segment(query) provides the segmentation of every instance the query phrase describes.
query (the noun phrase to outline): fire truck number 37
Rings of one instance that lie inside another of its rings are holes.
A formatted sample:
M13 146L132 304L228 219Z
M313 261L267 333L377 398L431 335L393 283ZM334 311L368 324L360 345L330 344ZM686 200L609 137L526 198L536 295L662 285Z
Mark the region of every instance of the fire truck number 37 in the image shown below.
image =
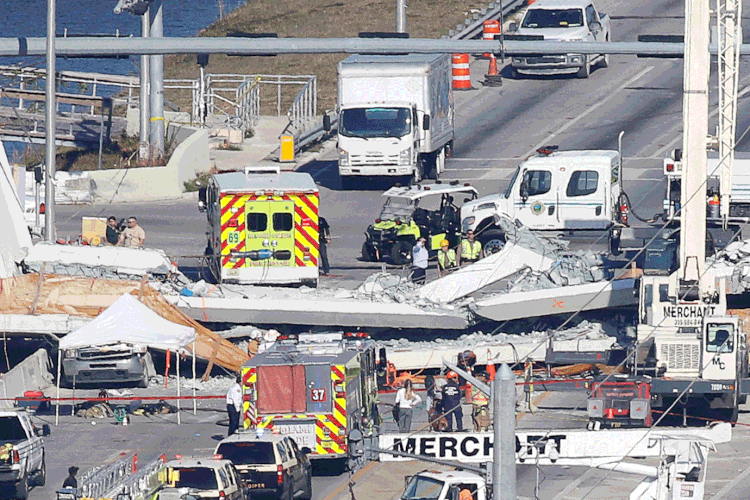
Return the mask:
M314 389L311 389L311 401L319 402L323 402L326 401L326 389L324 388L318 388Z

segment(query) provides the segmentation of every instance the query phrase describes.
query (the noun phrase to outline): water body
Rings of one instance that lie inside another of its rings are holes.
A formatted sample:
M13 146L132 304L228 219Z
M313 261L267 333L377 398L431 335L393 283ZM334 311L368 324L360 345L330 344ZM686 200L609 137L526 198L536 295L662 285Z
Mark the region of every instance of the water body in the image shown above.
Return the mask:
M98 34L115 35L118 31L121 36L140 36L141 18L129 13L115 14L113 10L117 3L115 0L56 0L56 24L57 36L62 36L66 30L70 34ZM219 19L221 4L225 14L244 4L246 0L163 0L163 11L164 35L168 37L187 37L196 35L200 30ZM0 37L46 37L47 0L4 0L0 13ZM57 58L57 70L83 71L127 75L138 75L139 58L131 57L127 59L71 59ZM0 57L0 64L23 64L44 67L44 58L17 58Z

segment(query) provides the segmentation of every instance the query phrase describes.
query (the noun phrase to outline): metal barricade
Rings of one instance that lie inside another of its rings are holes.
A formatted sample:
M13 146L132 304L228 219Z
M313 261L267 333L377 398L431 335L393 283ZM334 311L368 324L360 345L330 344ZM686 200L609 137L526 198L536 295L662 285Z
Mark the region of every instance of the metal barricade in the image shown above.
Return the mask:
M137 455L133 454L120 459L114 463L104 466L96 467L83 474L78 480L78 496L84 498L91 498L93 499L106 498L105 493L113 488L125 478L133 473L134 465L137 460Z

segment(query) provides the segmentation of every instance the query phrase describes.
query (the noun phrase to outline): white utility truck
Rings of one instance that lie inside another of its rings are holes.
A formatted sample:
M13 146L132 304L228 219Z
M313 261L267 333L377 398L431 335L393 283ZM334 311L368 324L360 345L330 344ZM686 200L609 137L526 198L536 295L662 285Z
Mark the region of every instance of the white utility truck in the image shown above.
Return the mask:
M568 42L607 42L611 41L610 19L607 14L599 13L591 0L539 0L530 5L520 25L512 22L509 27L510 34L509 39L537 39ZM609 58L608 54L589 55L577 53L550 55L511 55L511 75L516 77L520 74L537 75L574 74L579 78L588 78L593 66L609 67Z
M446 54L411 54L399 56L352 55L338 64L338 167L343 187L349 187L356 176L411 177L416 182L427 176L434 179L443 171L446 157L452 150L454 135L454 110L451 75L452 69L450 56ZM331 130L330 116L324 117L324 129Z
M504 244L504 236L501 229L495 226L495 217L507 217L533 230L566 231L607 230L619 215L617 204L621 192L620 187L621 154L616 150L602 150L557 151L555 146L538 149L538 154L524 161L517 169L504 193L497 193L466 202L461 208L462 231L473 230L483 245L485 255L499 251Z
M0 410L0 491L11 494L11 498L24 499L28 497L30 487L35 485L42 486L46 483L46 472L45 451L42 436L49 436L50 432L49 425L44 424L42 429L36 429L29 415L22 409Z

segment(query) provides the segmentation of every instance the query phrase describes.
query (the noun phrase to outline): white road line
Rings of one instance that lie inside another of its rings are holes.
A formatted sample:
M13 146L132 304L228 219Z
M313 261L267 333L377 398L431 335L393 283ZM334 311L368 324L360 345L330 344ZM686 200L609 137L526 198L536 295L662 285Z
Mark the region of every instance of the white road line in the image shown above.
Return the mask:
M575 480L570 483L559 493L552 500L562 500L592 474L594 469L593 468L589 468Z
M608 95L607 97L598 101L576 117L568 121L557 130L557 131L550 134L542 141L521 157L525 158L536 153L537 149L549 144L555 137L568 129L588 115L602 106L615 96L615 95L641 78L649 72L654 69L654 66L649 66L630 79Z
M734 479L723 487L717 494L712 497L712 500L718 500L724 497L727 493L731 491L743 480L750 474L750 467L748 467L740 474Z

